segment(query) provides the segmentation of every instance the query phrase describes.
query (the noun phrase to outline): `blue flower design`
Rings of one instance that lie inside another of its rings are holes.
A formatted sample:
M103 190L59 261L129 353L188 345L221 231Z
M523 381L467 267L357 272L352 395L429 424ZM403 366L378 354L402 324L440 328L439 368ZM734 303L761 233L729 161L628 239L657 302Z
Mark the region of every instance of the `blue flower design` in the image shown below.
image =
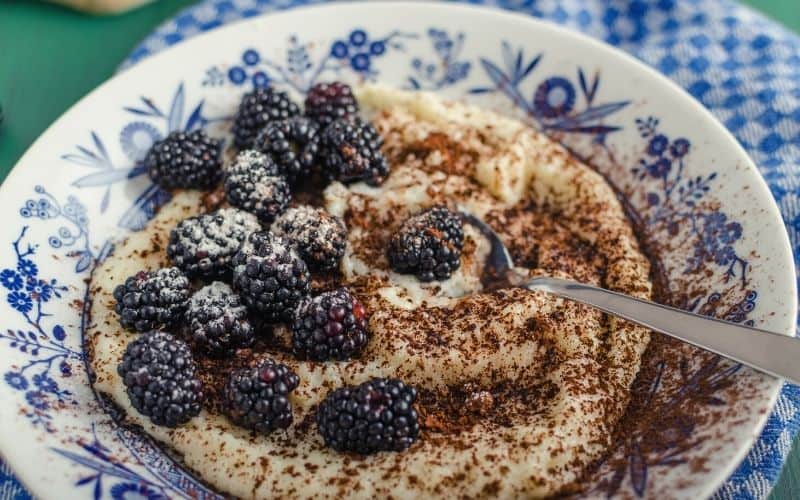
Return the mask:
M256 50L252 49L247 49L249 50L245 50L242 56L242 59L245 65L252 66L257 65L260 61L260 55Z
M37 374L32 377L33 383L34 385L44 392L55 393L59 390L58 386L55 380L48 376L46 372L41 374Z
M120 483L113 486L110 491L111 497L115 500L166 500L166 496L145 484L127 483Z
M331 51L331 55L335 58L340 59L344 59L348 57L349 50L347 43L341 41L337 41L332 44Z
M49 403L46 394L40 391L28 391L25 395L27 402L36 409L41 410L45 410L49 408Z
M33 304L31 299L26 293L17 291L9 294L7 298L7 302L15 309L24 314L26 314L31 311Z
M680 138L675 140L670 147L670 151L673 157L677 158L681 158L687 154L690 148L690 142L684 138Z
M41 300L45 302L49 301L52 296L54 290L52 285L44 281L31 278L28 278L26 285L26 289L32 298Z
M736 259L736 255L735 250L730 245L716 248L713 254L714 259L715 263L721 266L727 265Z
M350 62L351 67L356 71L360 72L364 72L368 70L370 66L370 59L368 55L362 53L354 55L351 59Z
M269 78L268 78L267 74L262 71L258 71L253 74L252 79L253 85L257 88L264 88L269 86L270 82Z
M574 108L576 93L575 89L571 82L565 78L561 77L552 77L539 84L536 90L533 99L533 104L534 108L539 115L546 118L554 118L568 114Z
M736 222L731 222L724 226L719 232L718 237L720 242L724 244L729 244L733 243L739 239L742 235L742 228L740 224Z
M0 274L0 283L7 289L14 291L21 289L23 285L23 280L21 276L15 271L10 269L4 269Z
M650 164L647 166L647 170L650 175L655 178L661 178L666 177L669 173L671 169L672 165L670 161L664 158L661 158Z
M30 260L26 259L19 259L17 267L18 271L24 275L30 277L35 277L38 273L38 268L35 263Z
M120 144L123 151L129 158L135 162L141 161L145 156L147 152L154 143L162 138L162 134L153 126L148 123L137 121L129 124L124 127L120 134Z
M247 77L245 70L242 68L237 66L233 66L228 72L228 77L231 82L236 85L240 85L244 83Z
M25 390L29 385L27 380L21 373L15 372L7 372L4 377L4 379L8 385L17 390Z
M386 51L386 44L382 41L375 41L370 44L369 50L371 55L378 56L383 55Z
M653 137L649 142L647 149L647 153L652 156L661 156L667 148L669 141L667 137L662 134L658 134Z
M358 29L351 32L349 36L349 41L353 46L358 47L362 46L366 43L367 39L367 35L365 31L360 29Z

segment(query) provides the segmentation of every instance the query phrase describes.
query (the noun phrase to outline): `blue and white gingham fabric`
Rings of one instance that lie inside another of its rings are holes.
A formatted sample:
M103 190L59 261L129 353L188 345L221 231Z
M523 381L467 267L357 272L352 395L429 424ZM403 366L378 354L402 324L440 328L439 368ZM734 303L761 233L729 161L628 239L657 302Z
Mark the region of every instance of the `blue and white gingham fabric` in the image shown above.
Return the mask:
M485 2L476 0L469 3L488 3L549 20L583 32L629 52L657 69L681 85L710 110L739 140L754 160L768 183L784 217L794 251L795 262L800 268L800 37L749 9L727 0L528 0ZM760 438L741 465L716 494L717 498L765 499L776 480L800 425L800 387L786 384ZM162 49L195 35L234 20L312 3L317 0L205 0L183 11L160 27L133 50L123 67L131 65ZM4 466L0 465L0 500L31 498Z

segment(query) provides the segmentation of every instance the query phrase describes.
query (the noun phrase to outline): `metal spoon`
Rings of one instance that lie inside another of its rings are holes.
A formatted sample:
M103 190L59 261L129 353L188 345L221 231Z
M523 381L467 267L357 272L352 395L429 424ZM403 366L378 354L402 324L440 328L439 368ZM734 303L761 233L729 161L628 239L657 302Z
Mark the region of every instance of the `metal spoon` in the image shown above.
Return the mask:
M800 384L800 339L692 313L636 298L601 288L563 279L542 276L532 278L516 270L508 250L495 232L485 223L470 213L461 211L462 220L478 229L490 242L492 248L484 266L484 286L489 290L512 287L518 287L542 291L585 304L652 330L692 344L748 366L756 370Z

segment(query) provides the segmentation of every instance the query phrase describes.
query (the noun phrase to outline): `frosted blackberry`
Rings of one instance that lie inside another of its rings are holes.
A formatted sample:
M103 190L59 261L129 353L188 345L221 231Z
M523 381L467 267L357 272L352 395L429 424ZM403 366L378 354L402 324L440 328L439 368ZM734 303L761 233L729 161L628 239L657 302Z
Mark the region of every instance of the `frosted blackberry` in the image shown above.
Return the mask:
M270 156L279 168L280 173L288 179L290 183L295 183L308 177L317 158L318 152L318 136L319 126L307 118L299 117L294 117L288 119L272 121L266 124L256 138L253 147L258 150Z
M149 417L153 423L160 426L175 427L186 422L200 413L204 396L202 384L196 375L197 369L190 350L186 343L166 332L154 331L141 335L128 344L117 370L124 383L132 406L141 414Z
M224 208L209 214L203 214L182 220L171 232L166 254L174 265L183 270L188 276L211 280L230 276L230 260L248 234L262 229L254 215L235 208Z
M227 171L224 186L226 197L230 204L257 216L259 220L265 223L270 223L285 210L291 199L290 186L284 177L280 175L278 167L269 156L256 151L248 150L239 154L234 163Z
M289 97L286 93L270 88L257 88L245 94L242 99L235 117L232 130L234 137L234 145L241 150L251 148L257 135L266 124L272 121L286 119L300 114L299 108Z
M308 91L305 103L305 115L324 126L326 126L337 119L344 118L354 115L358 112L359 108L357 102L350 86L342 82L333 82L329 83L319 83L311 87Z
M127 278L125 282L114 289L113 296L116 301L115 310L119 317L120 324L126 329L138 332L144 332L162 327L171 327L181 320L191 293L189 279L176 267L159 269L155 271L141 271Z
M288 239L295 247L310 268L324 271L336 268L344 254L347 241L347 233L344 223L337 217L331 215L324 210L308 206L297 206L289 209L274 221L271 227L271 231Z
M220 357L232 355L236 349L250 346L254 339L254 330L248 319L246 308L241 302L239 297L228 285L221 282L215 282L202 288L191 297L185 314L185 318L188 329L188 334L196 346L212 356Z
M344 287L336 290L323 293L313 298L307 297L300 302L295 313L295 319L292 325L292 344L294 353L301 358L319 361L332 360L346 360L361 352L369 340L368 319L363 305Z
M263 359L256 366L239 369L231 374L223 389L223 405L228 416L237 425L264 434L268 434L275 430L288 428L292 421L292 406L288 398L290 393L299 385L299 377L285 365L269 359Z
M166 189L182 188L203 189L210 189L218 183L222 176L220 156L221 141L210 138L201 130L196 130L191 132L176 131L154 144L145 156L144 165L151 179L160 186Z
M322 132L320 140L320 156L324 173L330 179L347 183L359 181L366 181L371 184L379 184L389 174L389 165L380 148L384 142L374 127L356 116L334 121Z
M406 220L398 232L393 235L388 248L388 257L392 268L399 273L414 274L423 282L447 279L459 267L464 238L462 221L457 214L442 206L436 206Z
M309 275L307 266L287 240L267 232L259 232L250 235L234 258L233 286L246 306L262 320L269 322L290 321L298 302L309 292Z
M417 390L396 379L373 379L358 386L341 388L331 392L320 405L316 417L318 429L327 446L341 452L353 452L365 455L382 451L404 451L418 438L419 432L418 415L413 406L417 396Z

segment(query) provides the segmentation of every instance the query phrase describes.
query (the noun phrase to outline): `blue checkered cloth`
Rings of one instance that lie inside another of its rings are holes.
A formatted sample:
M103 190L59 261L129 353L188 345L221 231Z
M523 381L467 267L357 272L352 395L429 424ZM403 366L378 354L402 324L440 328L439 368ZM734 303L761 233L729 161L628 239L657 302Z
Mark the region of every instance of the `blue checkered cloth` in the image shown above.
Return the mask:
M766 180L782 212L794 250L795 262L800 268L800 37L742 5L725 0L530 0L486 2L476 0L468 3L487 3L549 20L580 31L627 51L676 81L712 112L737 138L755 161ZM800 388L788 384L783 387L776 406L756 444L736 471L716 494L716 498L765 499L776 480L800 425ZM122 66L131 65L162 49L202 32L235 20L315 2L307 0L205 0L183 11L160 27L134 50ZM4 466L0 466L0 500L31 498Z

